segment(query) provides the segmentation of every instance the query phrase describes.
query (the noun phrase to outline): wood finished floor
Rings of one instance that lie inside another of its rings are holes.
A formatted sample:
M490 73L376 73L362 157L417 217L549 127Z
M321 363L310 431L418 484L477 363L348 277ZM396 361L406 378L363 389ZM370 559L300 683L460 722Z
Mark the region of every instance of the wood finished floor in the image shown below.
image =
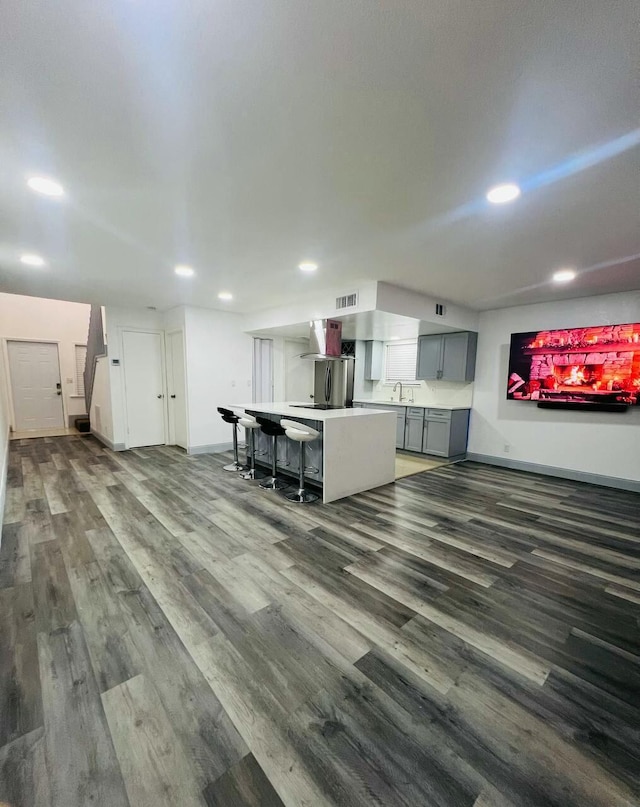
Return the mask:
M228 456L187 456L175 449L159 448L114 454L87 436L14 441L11 445L6 515L0 557L0 800L16 807L189 807L194 804L233 807L403 805L411 807L638 807L640 787L640 499L639 495L468 463L446 466L331 505L296 506L220 470Z

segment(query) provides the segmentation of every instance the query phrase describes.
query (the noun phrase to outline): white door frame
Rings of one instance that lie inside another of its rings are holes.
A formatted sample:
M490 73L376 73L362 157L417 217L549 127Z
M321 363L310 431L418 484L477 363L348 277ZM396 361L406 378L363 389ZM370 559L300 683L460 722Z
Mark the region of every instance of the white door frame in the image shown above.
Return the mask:
M57 348L58 364L58 368L60 377L62 406L63 428L68 428L68 414L66 401L62 385L62 375L60 361L60 340L28 338L20 337L7 337L0 337L2 352L3 369L5 380L3 392L6 396L9 409L9 423L11 431L16 431L16 418L13 397L12 381L9 364L8 342L27 342L39 344L55 344Z
M167 445L168 435L167 383L166 362L166 351L164 330L160 329L127 326L118 328L118 338L121 360L122 362L126 361L124 346L124 332L131 332L155 334L160 336L161 369L163 404L164 445ZM122 403L125 420L124 440L126 449L129 449L128 415L127 406L127 396L125 374L124 371L121 376L122 381L123 399Z
M167 338L178 333L182 333L183 356L185 385L183 390L185 403L187 447L190 445L190 428L187 367L186 336L184 328L175 328L164 332L164 342L166 348ZM169 402L168 397L169 392L168 387L168 373L167 371L166 381L167 389L165 395L167 406L167 435L169 440L175 440L175 435L171 433L168 411ZM169 364L172 360L170 351L166 350L167 360L167 370ZM173 366L171 369L173 374Z

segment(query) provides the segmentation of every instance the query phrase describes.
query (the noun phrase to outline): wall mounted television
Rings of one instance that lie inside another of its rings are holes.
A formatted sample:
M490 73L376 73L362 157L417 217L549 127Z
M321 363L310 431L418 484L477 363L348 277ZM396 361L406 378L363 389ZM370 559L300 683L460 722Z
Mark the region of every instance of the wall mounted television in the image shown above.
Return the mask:
M511 334L507 394L509 400L536 402L540 406L577 409L622 410L630 406L640 405L640 322L630 324L607 325Z

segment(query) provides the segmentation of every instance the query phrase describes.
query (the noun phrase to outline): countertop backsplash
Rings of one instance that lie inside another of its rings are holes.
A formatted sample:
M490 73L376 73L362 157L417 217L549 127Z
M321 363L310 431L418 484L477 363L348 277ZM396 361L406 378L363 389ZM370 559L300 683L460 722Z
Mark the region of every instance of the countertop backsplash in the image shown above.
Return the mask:
M441 381L422 381L409 385L403 385L403 395L410 400L413 392L413 399L416 404L439 406L462 406L472 408L473 382L464 383ZM393 394L393 385L382 381L372 385L372 393L357 397L379 401L389 400L393 396L394 402L398 402L399 388Z

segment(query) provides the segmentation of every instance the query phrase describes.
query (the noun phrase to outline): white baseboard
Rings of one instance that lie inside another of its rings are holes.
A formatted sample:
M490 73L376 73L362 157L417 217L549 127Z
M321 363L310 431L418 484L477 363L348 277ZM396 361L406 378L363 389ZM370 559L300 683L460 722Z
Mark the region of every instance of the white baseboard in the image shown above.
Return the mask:
M189 455L194 455L208 453L223 453L233 449L233 442L214 444L207 445L191 446L186 450Z
M102 443L113 451L123 451L127 449L124 443L114 443L109 439L97 431L93 427L91 430L91 434Z
M534 463L482 454L478 454L467 452L466 460L550 476L635 492L640 492L640 481L591 473Z

